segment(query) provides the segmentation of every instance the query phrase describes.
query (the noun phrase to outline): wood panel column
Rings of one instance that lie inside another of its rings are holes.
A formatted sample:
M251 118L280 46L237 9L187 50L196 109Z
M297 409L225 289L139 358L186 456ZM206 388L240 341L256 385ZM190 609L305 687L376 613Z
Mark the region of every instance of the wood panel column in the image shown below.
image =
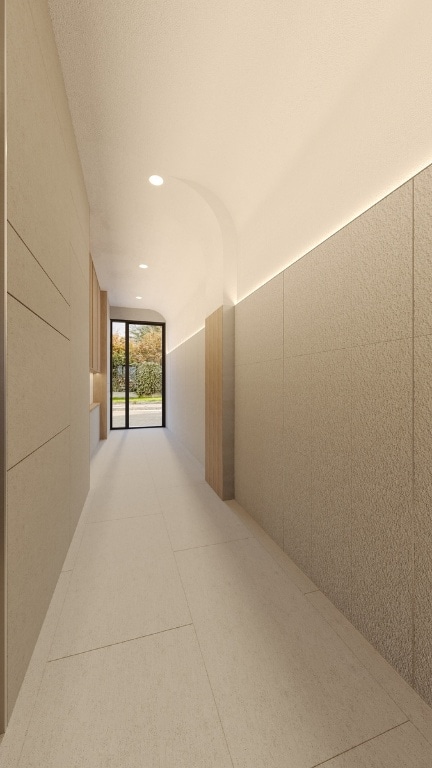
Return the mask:
M99 372L94 374L93 385L93 396L94 402L100 403L100 439L106 439L108 431L107 419L108 407L108 383L109 367L107 343L108 323L108 295L106 291L99 291L99 298L100 313L99 320Z
M222 499L232 499L234 495L234 306L222 306L206 319L205 328L205 475L206 481Z

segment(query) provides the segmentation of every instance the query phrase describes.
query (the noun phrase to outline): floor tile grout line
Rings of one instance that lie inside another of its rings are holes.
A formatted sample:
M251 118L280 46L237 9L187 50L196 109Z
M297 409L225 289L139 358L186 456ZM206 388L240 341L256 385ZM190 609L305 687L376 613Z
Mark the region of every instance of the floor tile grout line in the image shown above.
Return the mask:
M120 520L140 519L159 516L163 513L161 512L154 512L146 515L142 514L111 518L108 518L100 520L89 520L84 523L84 525L93 525L102 523L113 522L122 521Z
M226 733L222 722L221 715L219 708L217 704L215 693L212 686L209 674L203 652L195 625L192 624L195 635L205 671L214 703L221 729L226 745L229 758L233 767L234 768L234 758L231 752Z
M232 539L225 540L208 544L202 544L194 546L177 549L173 549L174 555L178 552L185 552L194 550L199 549L203 549L231 543L253 539L256 537L250 536L245 536L240 538Z
M72 575L74 568L69 571L64 572L69 574L68 581L63 600L59 609L58 616L52 636L52 639L49 647L45 664L45 669L49 661L49 657L54 641L60 622L63 612L64 607L71 585Z
M411 722L414 727L416 727L410 717L405 710L405 705L403 707L376 676L366 664L365 664L356 651L334 628L331 622L315 605L315 604L309 601L309 603L323 619L334 633L357 660L362 667L400 711L407 718L407 722ZM422 735L432 746L432 738L428 739L421 730ZM372 649L385 661L387 661L381 656L378 651L371 646ZM351 626L354 631L358 631L352 624ZM411 687L402 677L401 679L411 688ZM362 639L368 641L361 635Z
M161 508L161 512L168 538L174 558L175 561L174 549L169 530L166 519L164 510L162 509Z
M386 730L377 734L376 735L357 744L339 753L328 758L324 761L318 763L310 768L320 768L321 766L325 767L325 765L329 763L333 760L354 750L379 738L384 735L393 731L410 722L411 721L407 720L401 723L397 724Z
M223 726L220 712L216 700L215 693L211 681L198 635L193 619L190 605L177 560L174 552L174 557L179 578L191 618L193 628L204 668L215 707L219 721L226 745L228 754L231 762L232 768L234 768L234 759L231 752L225 730Z
M236 516L251 532L251 536L247 538L253 538L281 569L288 578L293 586L303 595L311 594L315 592L320 592L319 588L305 592L299 587L297 585L287 569L273 554L266 546L262 539L261 531L256 534L254 534L247 524L242 521L240 516L232 510L236 515ZM281 554L289 558L288 554L281 549L277 543L271 540L271 544L277 546ZM291 561L294 566L296 566L303 576L311 581L297 565L292 561ZM267 535L263 529L261 529L263 534L267 536ZM256 525L259 524L251 518Z
M163 634L183 628L183 627L192 626L192 622L188 622L174 627L170 627L166 629L134 637L100 646L94 648L90 648L85 650L52 659L47 659L47 664L49 664L87 654L88 653L92 653L109 648L118 646L144 639L148 637L152 637Z

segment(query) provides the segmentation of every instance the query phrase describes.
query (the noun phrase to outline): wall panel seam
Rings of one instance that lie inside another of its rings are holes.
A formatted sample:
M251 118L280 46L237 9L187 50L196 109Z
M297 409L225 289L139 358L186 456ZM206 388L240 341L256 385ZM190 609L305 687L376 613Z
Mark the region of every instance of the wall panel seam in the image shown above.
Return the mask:
M286 355L284 360L295 359L303 357L310 357L341 351L347 351L364 348L376 345L396 342L399 341L411 341L412 337L412 333L404 335L364 342L364 343L348 345L340 347L334 347L316 350L314 351L297 354ZM424 335L429 337L432 333L424 334ZM263 362L262 360L257 362Z
M65 302L69 307L70 304L62 293L49 274L44 268L29 246L28 245L16 229L9 219L7 221L9 225L23 244L27 250L35 260L41 269L52 284L61 297Z
M33 315L36 317L61 336L63 338L70 343L70 337L68 337L57 328L50 323L44 318L40 315L9 291L6 293L18 303Z
M9 472L15 468L20 464L25 461L43 447L45 446L53 440L58 437L70 428L72 424L68 424L60 430L60 431L53 435L47 440L42 443L36 448L17 462L9 467L8 467L7 471Z
M83 265L79 257L76 252L72 242L69 242L70 246L74 259L76 267L78 268L81 274L83 280L86 287L87 291L89 291L89 280L88 269L84 269ZM88 258L88 245L86 249L85 260L89 259ZM72 299L71 302L72 305Z

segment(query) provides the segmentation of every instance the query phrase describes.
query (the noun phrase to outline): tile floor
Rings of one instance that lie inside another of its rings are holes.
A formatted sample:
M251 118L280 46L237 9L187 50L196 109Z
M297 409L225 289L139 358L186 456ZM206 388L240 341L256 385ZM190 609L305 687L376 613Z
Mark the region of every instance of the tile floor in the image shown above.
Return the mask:
M236 502L222 503L204 482L202 468L166 430L113 432L92 461L92 486L0 752L1 768L330 768L430 768L432 764L432 712Z

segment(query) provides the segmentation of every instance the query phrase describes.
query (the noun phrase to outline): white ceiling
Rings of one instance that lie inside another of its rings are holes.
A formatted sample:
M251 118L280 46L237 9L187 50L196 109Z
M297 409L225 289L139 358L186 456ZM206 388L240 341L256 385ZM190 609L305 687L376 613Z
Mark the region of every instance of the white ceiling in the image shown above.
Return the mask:
M380 48L409 5L405 0L156 0L49 0L91 211L91 246L101 285L108 290L112 306L147 306L161 312L168 319L177 318L194 299L208 269L217 283L218 269L222 276L221 235L216 218L193 184L208 190L225 207L239 236L254 218L322 126L328 123L329 115ZM167 179L164 187L152 188L146 179L155 172ZM138 270L140 261L149 264L149 270Z

